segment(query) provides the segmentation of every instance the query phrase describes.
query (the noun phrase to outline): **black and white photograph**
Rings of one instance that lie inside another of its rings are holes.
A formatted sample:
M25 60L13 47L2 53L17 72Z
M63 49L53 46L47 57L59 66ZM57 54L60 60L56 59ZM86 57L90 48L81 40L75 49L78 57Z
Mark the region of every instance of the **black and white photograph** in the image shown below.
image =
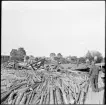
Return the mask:
M50 105L63 104L75 105L80 104L105 104L105 1L2 1L1 4L1 104L4 105L39 105L46 104Z

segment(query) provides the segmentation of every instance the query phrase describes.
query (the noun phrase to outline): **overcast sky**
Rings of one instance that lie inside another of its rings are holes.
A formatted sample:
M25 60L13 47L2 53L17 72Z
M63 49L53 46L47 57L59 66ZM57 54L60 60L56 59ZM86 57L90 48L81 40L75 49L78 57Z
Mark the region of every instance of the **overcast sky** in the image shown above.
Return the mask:
M2 54L9 55L9 54L12 49L16 49L23 46L27 53L27 55L42 56L50 56L48 55L52 52L56 53L62 53L63 56L67 56L69 55L76 56L81 57L79 56L84 56L87 52L89 50L96 50L100 52L104 55L105 55L105 1L2 1L2 47Z

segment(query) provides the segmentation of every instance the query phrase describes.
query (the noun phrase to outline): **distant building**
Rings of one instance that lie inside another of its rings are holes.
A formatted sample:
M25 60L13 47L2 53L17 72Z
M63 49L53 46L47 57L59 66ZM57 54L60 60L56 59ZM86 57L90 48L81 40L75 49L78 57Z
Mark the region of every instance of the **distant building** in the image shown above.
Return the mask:
M9 61L10 57L11 56L1 55L1 63L3 63Z

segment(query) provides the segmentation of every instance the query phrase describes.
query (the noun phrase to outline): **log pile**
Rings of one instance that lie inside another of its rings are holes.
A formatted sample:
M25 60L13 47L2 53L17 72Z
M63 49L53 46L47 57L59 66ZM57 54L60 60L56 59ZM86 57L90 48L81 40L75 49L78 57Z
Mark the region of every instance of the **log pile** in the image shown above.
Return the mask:
M84 104L89 85L89 77L88 79L87 75L83 74L82 75L77 73L71 72L57 72L57 70L49 70L49 67L47 71L46 69L34 71L33 70L25 71L24 70L20 71L12 70L15 72L13 73L7 73L8 75L10 74L13 79L13 74L14 76L14 81L9 81L11 82L10 86L8 86L4 92L4 89L1 93L1 103L4 104L26 104L24 105L33 104ZM3 78L2 81L3 83ZM22 75L23 74L25 75Z
M35 61L33 61L29 59L27 62L13 61L11 61L11 60L2 64L1 65L2 68L7 69L11 69L20 70L27 69L25 70L34 69L35 70L41 68L39 67L44 66L45 59L42 59L38 61L33 60Z

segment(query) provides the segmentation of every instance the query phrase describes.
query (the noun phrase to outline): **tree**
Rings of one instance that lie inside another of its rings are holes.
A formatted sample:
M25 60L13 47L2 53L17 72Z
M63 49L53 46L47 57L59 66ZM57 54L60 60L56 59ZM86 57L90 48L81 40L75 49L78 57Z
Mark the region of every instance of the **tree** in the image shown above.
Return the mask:
M20 60L23 60L26 55L26 50L25 52L24 48L20 47L19 49L18 47L18 56Z
M25 62L29 60L29 56L25 56L24 59Z
M60 58L58 57L54 57L54 60L58 62L60 62Z
M53 57L57 55L54 53L50 53L50 57Z
M71 56L71 63L77 63L77 56Z
M15 56L17 56L17 49L12 49L10 53L10 57Z
M71 56L67 56L66 59L67 63L71 63Z
M96 61L96 63L101 63L103 59L103 58L102 54L98 51L91 51L91 54L93 58L97 58L95 59Z
M86 59L89 59L90 62L94 59L93 56L92 56L90 51L88 51L85 56Z
M93 61L95 57L96 58L96 63L100 63L103 60L102 54L99 51L88 51L85 57L86 57L86 59L89 59L90 60L90 62ZM97 57L97 58L96 57Z
M18 52L17 49L12 49L10 53L10 60L11 60L15 63L13 65L14 69L16 69L16 65L18 60L19 60L18 56Z
M61 58L61 63L63 64L67 64L68 62L66 58Z
M10 53L10 60L16 61L18 58L18 53L17 49L12 49Z
M79 63L86 63L86 59L84 57L80 57L79 59Z
M25 52L24 48L18 48L18 50L16 49L12 49L10 53L10 59L14 61L24 61L24 57L26 56L26 52Z
M46 59L45 64L50 64L51 63L51 59L48 57L47 58L46 56L45 61Z
M58 52L57 57L62 58L63 57L61 53L59 53Z
M56 54L54 53L50 53L50 57L53 61L54 57L56 57Z

